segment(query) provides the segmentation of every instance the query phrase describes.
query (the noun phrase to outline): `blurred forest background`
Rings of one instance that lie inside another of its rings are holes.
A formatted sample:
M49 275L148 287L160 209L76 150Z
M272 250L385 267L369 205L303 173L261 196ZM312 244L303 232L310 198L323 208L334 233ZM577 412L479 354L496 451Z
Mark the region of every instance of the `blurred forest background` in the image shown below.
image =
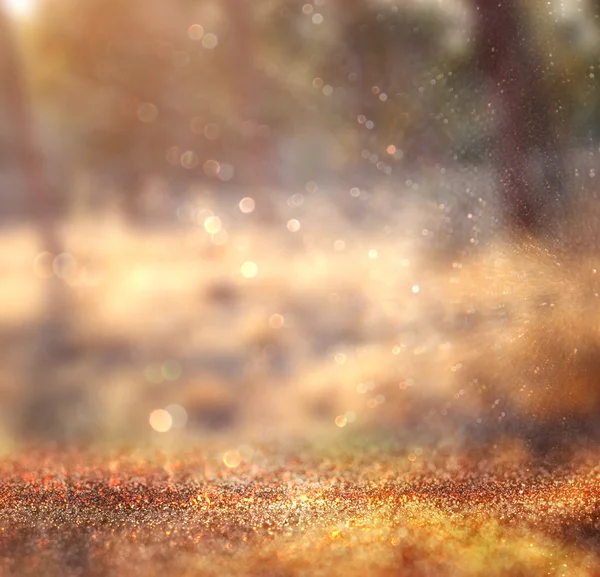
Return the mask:
M467 314L463 300L449 323L447 290L434 282L424 254L449 254L452 275L460 272L462 259L504 227L497 210L503 140L496 125L504 102L495 100L494 81L481 57L486 38L478 20L486 2L443 0L4 0L0 44L0 212L3 249L0 255L1 429L5 438L139 439L158 435L250 431L270 436L291 432L356 430L385 432L445 426L455 414L450 438L484 422L502 420L500 400L482 403L474 373L463 382L454 378L467 353L448 344ZM552 166L568 191L593 190L600 147L600 3L590 0L513 2L518 42L529 50L510 57L524 59L518 92L526 143L515 150L534 180ZM550 121L527 124L541 108L551 111ZM555 143L552 159L544 147L549 128Z

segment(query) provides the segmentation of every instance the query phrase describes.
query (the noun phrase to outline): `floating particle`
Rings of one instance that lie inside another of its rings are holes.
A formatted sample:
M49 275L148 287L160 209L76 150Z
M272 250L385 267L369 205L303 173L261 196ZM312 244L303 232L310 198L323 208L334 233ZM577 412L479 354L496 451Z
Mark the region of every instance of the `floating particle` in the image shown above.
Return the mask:
M205 137L210 140L217 140L221 134L221 130L220 126L216 123L208 123L204 128L203 132Z
M142 122L146 123L150 123L154 121L158 116L158 108L153 104L148 102L140 103L137 109L137 118Z
M284 325L284 318L281 314L277 313L275 313L269 317L269 323L271 327L275 329L279 329L283 327Z
M308 181L305 186L306 191L308 194L312 194L316 193L319 189L318 184L314 181Z
M223 458L223 463L229 468L234 468L240 465L241 461L241 456L237 450L231 450L224 453Z
M203 170L207 176L213 177L218 175L220 168L220 163L215 160L207 160L203 166Z
M149 416L149 423L152 428L156 431L161 433L168 432L171 428L173 424L173 420L171 414L166 410L162 409L158 409L151 412Z
M204 35L204 28L199 24L192 24L188 29L188 36L191 40L195 40L196 41L201 40Z
M255 200L250 197L245 197L240 200L239 204L239 208L242 213L247 214L252 213L255 209Z
M335 418L335 425L341 428L345 427L347 423L347 419L345 415L340 415Z
M292 219L288 221L287 225L287 229L291 232L297 232L299 231L301 226L299 221L296 219Z
M302 206L304 203L304 195L300 193L295 193L295 194L289 197L287 201L288 206L295 208Z
M217 175L218 179L222 181L222 182L226 182L230 181L233 177L235 173L234 167L230 164L225 163L220 165L220 168Z
M369 258L373 260L378 258L378 251L374 249L370 249L368 253Z
M218 233L222 228L222 223L221 219L217 216L208 216L204 221L204 227L207 233L214 235Z
M53 265L54 255L49 252L42 252L35 257L33 263L33 268L34 272L38 277L43 279L47 279L52 277L54 273L53 269Z
M242 264L241 268L241 272L242 276L248 279L255 278L258 273L258 267L256 263L252 261L247 261Z
M204 48L210 50L215 49L218 44L218 38L216 34L212 33L207 33L202 37L201 41Z
M420 289L419 285L413 285L411 291L412 289L412 293L415 294L419 293Z
M171 404L166 407L166 409L172 418L172 426L176 428L182 428L186 425L188 418L187 412L184 407L178 404Z
M77 263L75 258L69 253L65 252L58 255L53 259L52 268L55 275L62 280L72 280L75 276L77 272Z
M189 170L195 168L199 163L198 157L194 151L188 150L181 155L181 166Z

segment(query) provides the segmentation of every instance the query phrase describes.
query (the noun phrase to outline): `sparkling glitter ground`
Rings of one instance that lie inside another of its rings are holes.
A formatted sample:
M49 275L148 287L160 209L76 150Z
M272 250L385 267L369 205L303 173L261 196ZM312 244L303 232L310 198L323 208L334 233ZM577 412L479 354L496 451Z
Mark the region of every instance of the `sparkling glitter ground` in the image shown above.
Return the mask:
M222 453L210 452L114 455L49 452L5 459L1 467L0 510L0 574L4 576L219 575L409 575L600 575L600 470L598 455L588 454L561 466L528 465L525 457L508 453L499 456L423 454L411 461L398 453L326 454L313 451L286 452L257 451L225 464Z

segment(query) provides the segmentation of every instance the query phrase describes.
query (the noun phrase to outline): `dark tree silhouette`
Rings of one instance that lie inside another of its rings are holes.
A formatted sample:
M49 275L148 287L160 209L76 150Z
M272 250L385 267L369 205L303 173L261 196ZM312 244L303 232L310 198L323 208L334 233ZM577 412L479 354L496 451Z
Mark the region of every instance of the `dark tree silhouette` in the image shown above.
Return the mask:
M546 71L528 24L528 19L520 8L518 0L474 0L477 22L478 41L476 51L477 64L487 83L495 116L496 132L490 152L501 177L503 202L508 218L518 227L530 230L551 228L551 216L555 214L564 199L565 173L562 162L561 145L557 128L560 124L560 103L554 101L546 80ZM540 159L542 169L536 173L531 160L537 155Z
M34 135L34 124L24 71L21 62L16 38L13 33L12 24L2 3L0 3L0 54L2 77L2 87L8 112L7 116L12 122L10 133L23 186L25 205L29 219L38 231L40 250L56 255L62 252L55 224L59 207L55 196L47 180L42 156ZM66 340L68 307L66 289L59 279L54 276L46 281L42 319L34 326L32 335L34 344L25 379L22 410L17 425L24 437L37 437L54 436L62 426L55 413L54 391L52 377L54 365L59 361Z

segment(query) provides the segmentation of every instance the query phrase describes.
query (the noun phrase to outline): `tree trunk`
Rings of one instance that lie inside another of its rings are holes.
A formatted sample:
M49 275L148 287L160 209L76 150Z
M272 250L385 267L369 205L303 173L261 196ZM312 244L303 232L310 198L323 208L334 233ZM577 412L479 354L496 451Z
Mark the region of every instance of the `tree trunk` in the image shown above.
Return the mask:
M508 219L519 229L552 231L552 221L564 200L565 192L563 157L557 129L560 123L559 103L554 102L545 78L545 69L528 26L528 17L518 7L519 0L474 0L477 20L478 43L476 51L479 68L487 82L496 123L496 141L490 151L494 163L500 174L502 189L502 200ZM537 154L541 159L541 168L536 176L531 163Z
M26 210L30 221L36 228L39 238L39 249L58 256L62 251L55 224L58 214L58 203L47 180L42 158L34 134L34 122L17 44L9 17L0 1L0 57L2 65L2 85L6 98L6 104L12 124L10 132L14 141L14 149L22 178ZM55 437L64 426L56 412L57 406L53 378L66 343L68 306L65 286L55 275L45 282L44 300L42 316L32 330L32 352L28 367L24 368L25 383L22 392L22 406L17 418L16 428L23 438Z

